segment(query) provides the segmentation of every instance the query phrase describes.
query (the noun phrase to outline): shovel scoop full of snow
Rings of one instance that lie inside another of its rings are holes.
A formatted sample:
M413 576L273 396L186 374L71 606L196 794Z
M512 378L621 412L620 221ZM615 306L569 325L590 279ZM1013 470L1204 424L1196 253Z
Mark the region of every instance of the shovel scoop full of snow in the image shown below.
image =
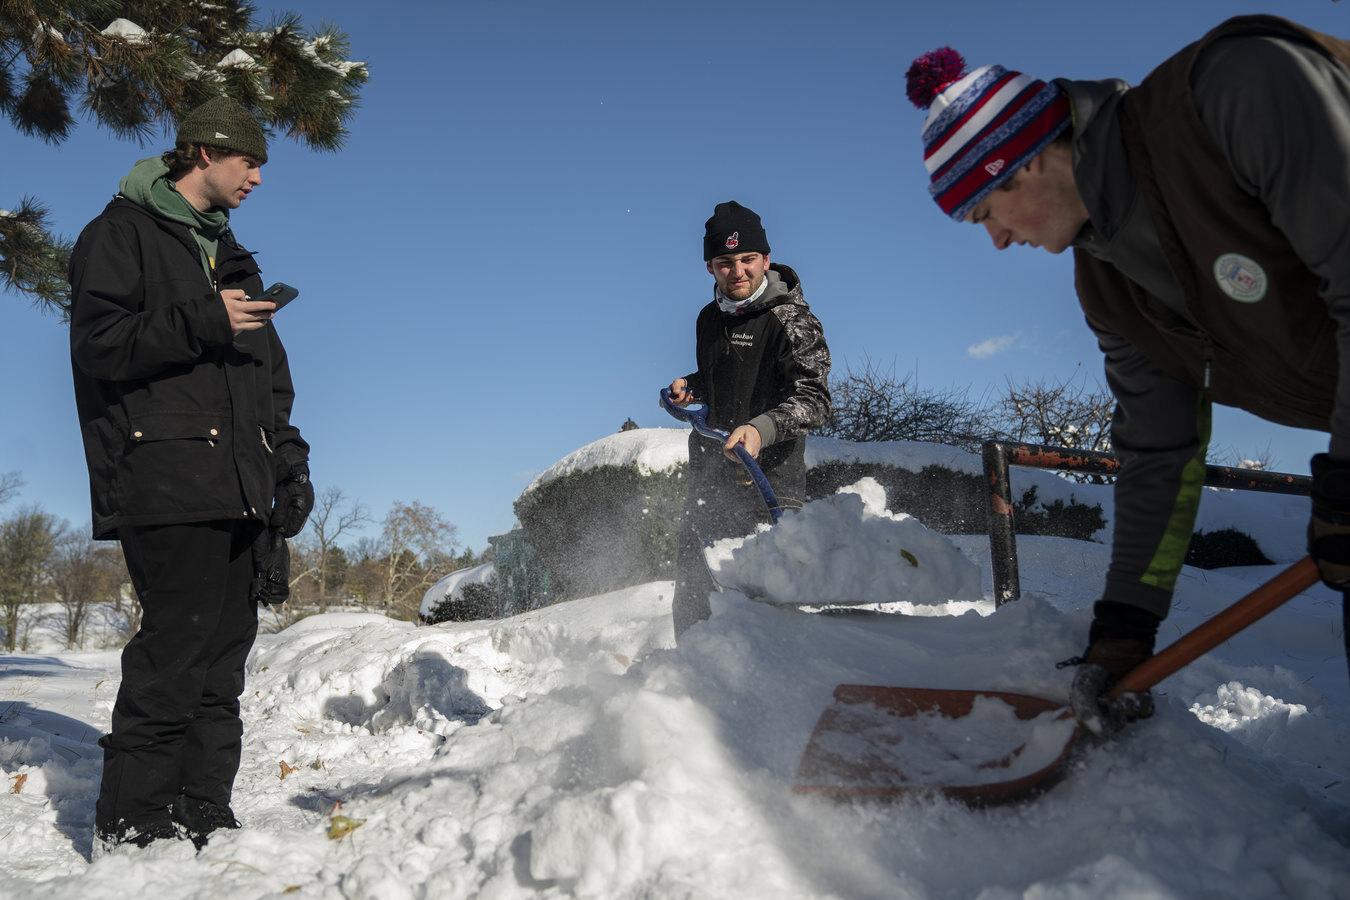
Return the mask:
M1062 777L1067 759L1086 730L1076 722L1071 709L1053 700L1017 693L843 684L834 689L834 703L822 713L800 761L793 792L842 800L896 800L919 793L936 793L974 805L991 805L1029 798L1049 788ZM1112 698L1147 690L1312 586L1319 579L1316 565L1307 556L1183 636L1121 678L1106 695Z
M977 806L1025 799L1053 785L1076 741L1077 727L1071 712L1059 703L1029 695L992 691L943 690L846 684L835 688L834 703L823 712L800 762L793 792L837 799L897 800L917 794L936 793Z

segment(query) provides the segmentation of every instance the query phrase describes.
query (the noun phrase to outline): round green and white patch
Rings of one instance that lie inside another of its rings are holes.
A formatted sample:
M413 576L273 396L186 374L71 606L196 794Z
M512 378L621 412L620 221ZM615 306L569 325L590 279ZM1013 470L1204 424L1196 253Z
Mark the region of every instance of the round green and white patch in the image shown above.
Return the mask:
M1237 253L1226 253L1215 259L1213 271L1216 282L1221 290L1232 299L1245 303L1256 303L1265 297L1268 286L1268 278L1262 267L1253 259Z

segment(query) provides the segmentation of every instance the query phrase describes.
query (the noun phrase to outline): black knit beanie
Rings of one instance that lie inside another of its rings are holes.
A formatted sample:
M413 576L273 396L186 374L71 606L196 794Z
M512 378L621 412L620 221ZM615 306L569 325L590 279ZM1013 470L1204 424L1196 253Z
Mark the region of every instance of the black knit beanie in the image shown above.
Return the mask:
M760 218L756 213L735 201L727 201L716 205L712 216L705 222L704 251L705 262L719 256L728 254L757 252L767 255L771 252Z
M176 141L181 144L203 144L238 152L254 158L260 163L267 162L267 148L264 133L257 121L245 107L230 98L221 96L206 101L188 113L179 126Z

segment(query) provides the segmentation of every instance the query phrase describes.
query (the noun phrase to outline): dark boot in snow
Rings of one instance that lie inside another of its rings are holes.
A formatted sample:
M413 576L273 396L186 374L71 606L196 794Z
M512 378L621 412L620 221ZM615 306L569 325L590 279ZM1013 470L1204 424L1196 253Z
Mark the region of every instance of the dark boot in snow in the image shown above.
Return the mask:
M210 801L179 795L174 801L172 813L174 822L183 829L186 835L198 850L202 849L208 842L210 834L219 829L237 829L241 827L229 806L224 806Z
M96 823L94 833L94 852L100 855L113 852L116 848L127 845L143 849L158 840L180 840L183 836L173 822L166 818L135 823L123 820L113 825L102 823Z

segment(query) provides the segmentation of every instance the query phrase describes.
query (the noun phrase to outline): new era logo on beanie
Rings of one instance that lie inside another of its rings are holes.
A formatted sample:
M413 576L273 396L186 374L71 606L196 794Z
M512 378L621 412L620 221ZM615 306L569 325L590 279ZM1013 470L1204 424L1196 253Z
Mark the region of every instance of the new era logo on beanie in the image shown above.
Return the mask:
M705 222L704 251L704 262L731 252L743 253L758 252L766 255L771 252L760 218L757 214L735 201L727 201L716 205L713 215Z
M1046 148L1070 123L1069 103L1057 86L996 65L981 67L967 74L962 56L945 46L915 59L907 73L907 95L914 104L928 113L922 133L925 165L930 177L930 193L946 214L961 222L986 195L1014 176L1018 169Z

